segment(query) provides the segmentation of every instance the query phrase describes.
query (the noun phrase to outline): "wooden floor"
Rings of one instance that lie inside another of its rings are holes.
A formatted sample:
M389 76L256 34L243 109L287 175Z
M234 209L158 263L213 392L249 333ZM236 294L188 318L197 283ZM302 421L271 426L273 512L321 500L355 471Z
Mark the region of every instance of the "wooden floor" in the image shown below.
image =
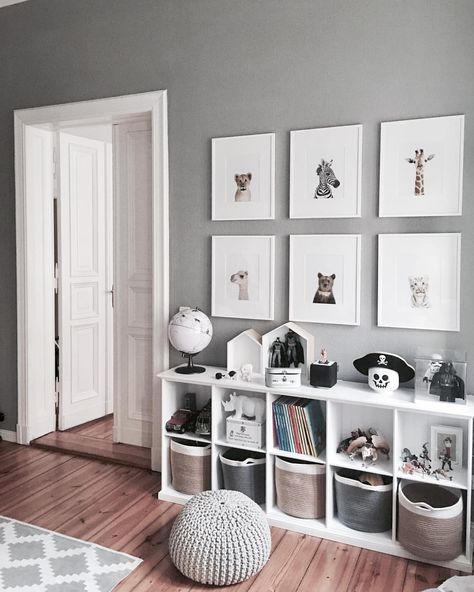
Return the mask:
M168 556L168 538L171 526L181 506L159 501L153 496L159 489L159 474L148 471L41 449L0 442L0 514L14 518L141 557L144 561L114 592L200 592L215 589L195 584L176 571ZM416 592L435 586L457 572L408 561L402 559L274 528L272 532L272 555L264 569L255 577L241 584L224 588L230 592Z
M73 454L106 461L110 460L117 463L147 469L151 467L151 453L149 448L116 443L112 442L113 418L112 414L103 418L63 431L52 432L33 441L31 445L49 450Z

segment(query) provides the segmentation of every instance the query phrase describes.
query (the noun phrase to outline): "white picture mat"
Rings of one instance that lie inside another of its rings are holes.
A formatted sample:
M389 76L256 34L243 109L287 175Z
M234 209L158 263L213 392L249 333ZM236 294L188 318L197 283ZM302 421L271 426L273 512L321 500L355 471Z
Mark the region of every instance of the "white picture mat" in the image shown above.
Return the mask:
M362 149L362 124L337 127L290 131L290 218L318 218L361 217L361 171ZM315 190L319 183L319 178L315 171L322 160L333 160L333 171L340 183L339 187L331 189L334 197L330 199L324 198L314 199Z
M275 133L262 134L212 139L212 220L220 220L274 219L275 185ZM246 174L252 172L252 177L249 187L251 194L251 201L245 202L235 202L235 195L237 188L235 180L235 174Z
M289 318L293 321L356 325L360 325L360 272L361 250L361 235L290 235L290 293ZM318 286L318 273L325 275L335 274L333 293L337 304L312 303Z
M212 315L225 317L272 320L274 315L274 236L212 236ZM231 276L241 270L248 272L248 300L238 300L239 286L229 280Z
M381 123L380 187L379 216L383 217L398 216L425 216L462 215L463 154L464 138L464 115L451 116ZM434 153L434 158L425 164L424 181L425 196L414 196L415 164L407 162L406 158L414 158L415 150L424 149L425 158Z
M378 292L378 326L435 330L460 331L460 275L461 233L432 233L430 234L401 234L379 235ZM431 306L427 308L415 308L411 305L410 276L425 276L429 276L429 288L428 293Z

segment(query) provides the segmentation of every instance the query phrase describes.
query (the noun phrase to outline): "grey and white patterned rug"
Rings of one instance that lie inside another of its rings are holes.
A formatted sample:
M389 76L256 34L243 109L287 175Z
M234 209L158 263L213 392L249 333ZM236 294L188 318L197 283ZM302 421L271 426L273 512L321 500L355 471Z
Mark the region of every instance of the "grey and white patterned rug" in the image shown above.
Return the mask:
M93 544L66 536L5 517L0 516L0 591L5 592L109 592L141 563L140 559Z

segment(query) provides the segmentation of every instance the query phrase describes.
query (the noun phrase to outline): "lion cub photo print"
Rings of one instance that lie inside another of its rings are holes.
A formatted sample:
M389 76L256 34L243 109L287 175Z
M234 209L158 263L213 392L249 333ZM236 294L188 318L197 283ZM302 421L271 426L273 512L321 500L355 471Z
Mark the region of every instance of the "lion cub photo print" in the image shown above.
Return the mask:
M234 196L234 202L249 202L252 200L251 195L251 191L250 184L252 179L252 175L251 171L246 173L237 173L233 176L237 187Z
M431 308L431 303L429 297L429 275L424 275L422 276L409 276L410 300L411 306L414 308Z

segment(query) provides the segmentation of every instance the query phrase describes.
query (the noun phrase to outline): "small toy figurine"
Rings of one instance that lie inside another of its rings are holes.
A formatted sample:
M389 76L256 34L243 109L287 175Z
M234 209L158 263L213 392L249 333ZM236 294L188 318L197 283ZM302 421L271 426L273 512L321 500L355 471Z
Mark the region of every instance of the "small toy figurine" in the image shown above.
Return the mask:
M376 391L386 394L394 391L398 388L400 383L409 381L415 377L415 369L410 365L401 357L396 354L384 352L373 352L353 361L354 367L361 373L368 376L368 383L369 387Z
M429 393L440 397L440 401L451 402L455 402L456 398L465 399L465 388L464 381L457 375L452 362L448 361L442 363L438 371L433 375L430 386Z
M270 367L279 368L284 368L288 367L288 362L286 348L285 344L277 337L270 347Z
M321 350L319 363L322 364L329 364L329 361L327 351L325 348L322 348Z
M438 354L434 354L424 375L422 379L423 383L427 383L428 389L433 377L440 369L442 365L442 357Z
M287 358L288 366L289 367L293 364L294 368L298 368L300 363L304 363L304 351L298 336L293 330L289 330L285 337L286 354Z

